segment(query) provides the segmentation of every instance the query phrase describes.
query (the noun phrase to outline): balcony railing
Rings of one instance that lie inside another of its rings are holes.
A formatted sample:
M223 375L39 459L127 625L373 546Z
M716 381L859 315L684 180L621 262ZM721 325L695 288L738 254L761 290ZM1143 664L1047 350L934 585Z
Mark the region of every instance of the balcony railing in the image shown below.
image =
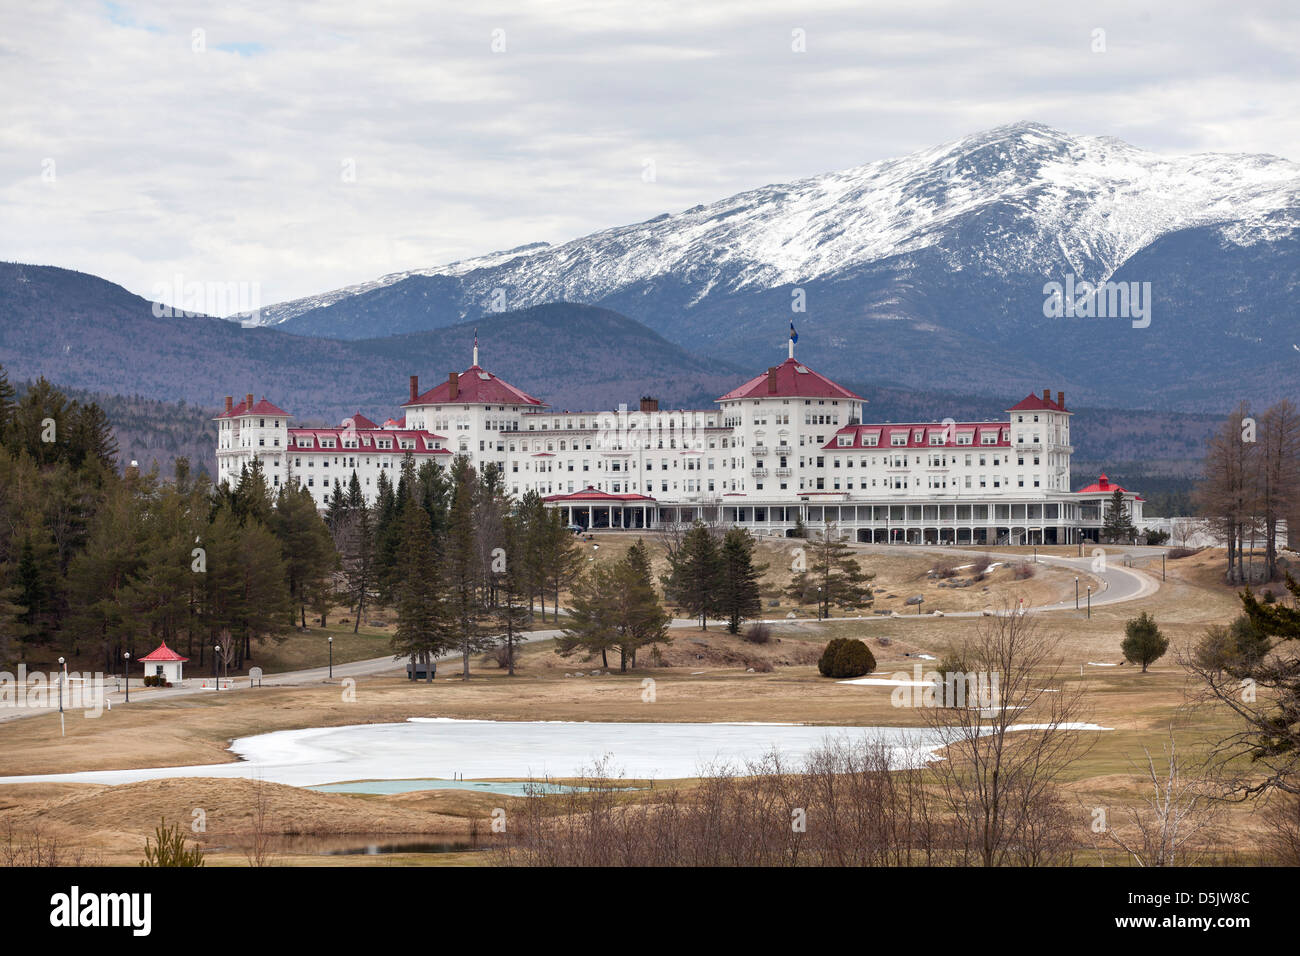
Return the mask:
M751 471L751 475L756 478L764 478L768 476L768 468L753 468Z
M755 457L761 457L766 456L769 452L767 446L760 445L759 446L755 446L750 450Z

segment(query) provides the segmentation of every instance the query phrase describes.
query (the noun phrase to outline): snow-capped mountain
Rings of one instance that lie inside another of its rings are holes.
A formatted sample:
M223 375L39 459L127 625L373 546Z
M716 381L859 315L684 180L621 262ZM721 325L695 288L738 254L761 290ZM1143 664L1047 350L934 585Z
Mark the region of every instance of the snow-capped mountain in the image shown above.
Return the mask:
M780 345L795 288L804 289L808 312L792 316L810 331L805 344L833 372L854 367L861 380L863 356L844 354L856 344L869 345L892 381L909 382L933 370L914 350L957 363L956 375L977 380L992 366L1009 364L1031 377L1070 375L1099 358L1096 335L1043 317L1044 283L1063 280L1152 282L1156 332L1124 343L1126 353L1143 352L1176 330L1187 336L1215 318L1235 349L1253 338L1263 350L1250 360L1276 359L1275 323L1295 316L1300 205L1300 165L1275 156L1237 154L1158 155L1107 137L1072 136L1035 123L1003 127L897 159L749 191L705 205L552 246L536 244L439 267L387 276L370 283L262 309L261 321L301 334L356 338L441 327L494 311L561 300L604 305L642 321L677 343L704 351L722 348L736 361L753 361ZM1076 332L1085 344L1063 356L1050 354ZM1094 373L1109 381L1114 359ZM1116 336L1128 325L1107 319Z
M1107 280L1125 260L1163 234L1195 226L1223 224L1226 238L1244 245L1295 227L1300 217L1300 165L1273 156L1208 154L1167 158L1107 137L1074 137L1035 123L1003 127L918 153L782 185L766 186L676 214L606 230L557 246L537 243L433 268L392 274L374 281L270 307L263 312L262 324L277 324L319 308L417 276L459 278L487 299L495 288L505 288L513 306L560 300L597 301L627 286L667 275L689 275L701 296L804 282L926 248L942 246L960 221L999 204L1013 204L1021 213L1020 229L990 236L984 249L968 249L971 259L998 273L1034 271L1059 259L1081 279Z

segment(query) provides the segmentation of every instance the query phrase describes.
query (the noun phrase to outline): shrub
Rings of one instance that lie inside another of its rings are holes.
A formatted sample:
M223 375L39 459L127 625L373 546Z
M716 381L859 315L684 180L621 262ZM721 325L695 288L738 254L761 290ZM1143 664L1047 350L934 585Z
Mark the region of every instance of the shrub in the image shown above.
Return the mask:
M768 673L773 672L774 668L772 663L765 659L755 659L747 662L747 667L757 673Z
M1188 557L1197 554L1199 549L1183 547L1175 547L1168 550L1166 555L1168 559L1178 559Z
M512 655L517 668L519 662L520 654L520 649L517 645L513 648L509 648L505 645L500 645L489 652L485 658L486 661L495 663L501 669L508 669L511 663Z
M957 568L955 564L951 562L938 565L934 570L935 576L940 579L949 579L957 576Z
M204 852L197 844L192 847L188 846L179 824L168 827L164 819L155 830L155 839L146 839L145 858L138 864L142 867L204 867Z
M1013 577L1018 580L1022 580L1032 578L1035 573L1035 569L1032 564L1025 562L1021 562L1013 567Z
M771 630L770 626L764 623L755 623L749 627L743 636L744 641L754 644L766 644L770 642L771 638Z
M1157 546L1166 544L1170 538L1170 533L1167 531L1157 531L1151 530L1146 532L1147 545Z
M853 678L863 676L872 672L876 665L874 657L865 643L861 640L849 638L837 638L831 640L824 650L818 663L818 668L822 676L834 678Z

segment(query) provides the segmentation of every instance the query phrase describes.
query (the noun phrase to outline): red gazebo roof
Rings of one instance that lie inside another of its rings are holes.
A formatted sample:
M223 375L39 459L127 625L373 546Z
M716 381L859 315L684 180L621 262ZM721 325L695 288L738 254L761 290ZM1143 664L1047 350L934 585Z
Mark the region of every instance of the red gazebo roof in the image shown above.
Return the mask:
M188 658L181 656L167 646L164 640L160 646L148 655L137 659L142 662L187 662Z

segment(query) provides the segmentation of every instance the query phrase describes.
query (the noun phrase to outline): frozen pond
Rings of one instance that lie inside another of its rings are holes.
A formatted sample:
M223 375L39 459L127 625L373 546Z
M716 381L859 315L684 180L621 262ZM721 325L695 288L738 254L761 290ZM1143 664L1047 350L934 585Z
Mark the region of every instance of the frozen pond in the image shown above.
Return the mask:
M453 779L575 777L606 756L611 772L638 779L692 778L710 763L742 764L777 749L786 761L796 762L828 740L878 741L892 748L894 766L919 765L942 743L939 732L924 728L885 728L746 723L524 722L414 717L406 722L289 730L236 739L229 749L243 759L223 764L0 777L0 784L47 782L121 784L151 779L186 777L250 778L303 787L354 781L447 780L453 788L467 786ZM1072 730L1105 730L1092 724L1077 724Z
M574 777L608 754L610 769L631 778L668 779L696 776L708 763L753 761L775 748L787 760L797 760L832 738L880 740L893 748L899 764L923 760L940 741L935 733L922 728L879 728L740 723L699 723L523 722L414 718L406 722L289 730L236 739L230 749L242 758L237 762L209 765L0 777L0 783L69 782L116 784L173 777L244 777L304 787L349 781L471 778Z

